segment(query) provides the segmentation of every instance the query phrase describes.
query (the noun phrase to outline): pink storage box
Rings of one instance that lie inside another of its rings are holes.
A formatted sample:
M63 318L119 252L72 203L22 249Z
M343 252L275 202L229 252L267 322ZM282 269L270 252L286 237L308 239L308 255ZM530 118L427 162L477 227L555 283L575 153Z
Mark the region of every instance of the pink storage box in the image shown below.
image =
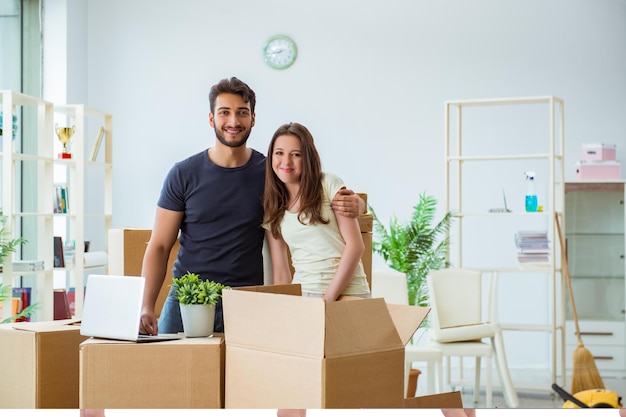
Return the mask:
M583 144L581 152L582 156L582 161L615 161L616 157L616 145L612 144L605 144L602 143L598 144Z
M620 163L616 161L588 162L590 161L580 161L575 164L576 168L576 178L583 180L605 180L620 179L621 172L620 171Z

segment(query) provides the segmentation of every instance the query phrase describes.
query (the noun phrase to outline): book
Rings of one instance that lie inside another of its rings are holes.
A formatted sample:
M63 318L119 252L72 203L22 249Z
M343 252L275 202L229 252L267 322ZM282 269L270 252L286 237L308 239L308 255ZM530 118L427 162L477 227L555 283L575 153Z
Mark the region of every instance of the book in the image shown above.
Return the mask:
M91 153L90 157L90 161L95 161L97 157L105 131L103 126L101 126L98 133L96 140L94 142Z
M21 300L21 304L20 308L18 312L19 313L31 305L31 287L12 287L12 296ZM31 320L27 317L24 318L20 318L15 321L29 321Z
M69 206L68 203L68 194L67 185L58 183L54 185L53 198L53 212L62 214L64 213L68 213Z
M59 320L68 319L72 318L69 304L68 295L65 289L54 289L54 320Z
M519 263L528 266L532 264L545 264L550 262L550 247L547 235L547 231L541 230L526 230L524 231L519 231L514 235L515 243L518 249L517 259Z
M65 266L64 257L62 237L58 236L54 236L54 244L53 242L54 248L54 267L63 267Z

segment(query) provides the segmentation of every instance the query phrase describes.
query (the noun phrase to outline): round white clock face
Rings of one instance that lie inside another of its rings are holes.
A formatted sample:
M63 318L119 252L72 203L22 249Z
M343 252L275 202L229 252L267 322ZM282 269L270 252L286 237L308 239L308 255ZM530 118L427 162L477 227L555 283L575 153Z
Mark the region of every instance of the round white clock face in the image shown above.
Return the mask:
M275 69L285 69L291 66L295 62L297 55L297 48L295 42L285 35L277 35L270 38L264 45L263 51L265 62L271 67Z

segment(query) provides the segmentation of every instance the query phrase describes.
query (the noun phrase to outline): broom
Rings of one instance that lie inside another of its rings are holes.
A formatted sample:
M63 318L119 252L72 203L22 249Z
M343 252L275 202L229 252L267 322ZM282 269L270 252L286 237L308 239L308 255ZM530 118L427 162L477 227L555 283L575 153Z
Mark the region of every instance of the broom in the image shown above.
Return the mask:
M577 314L575 306L570 274L569 273L568 265L563 236L560 224L558 213L555 212L556 225L560 244L562 260L562 266L566 280L572 312L574 320L578 342L573 354L573 364L571 390L571 394L575 394L578 392L591 389L604 389L605 387L596 366L593 356L590 351L585 348L581 338Z

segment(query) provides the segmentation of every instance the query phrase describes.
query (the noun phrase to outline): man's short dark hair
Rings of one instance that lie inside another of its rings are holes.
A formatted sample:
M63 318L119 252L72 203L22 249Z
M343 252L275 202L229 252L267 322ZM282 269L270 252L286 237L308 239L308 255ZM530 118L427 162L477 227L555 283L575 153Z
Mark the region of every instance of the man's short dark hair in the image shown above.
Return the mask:
M253 115L255 111L256 97L254 92L247 84L235 77L231 77L230 79L222 79L212 87L209 94L210 108L211 113L214 113L215 103L218 95L226 93L235 94L241 96L246 103L249 103L251 112Z

